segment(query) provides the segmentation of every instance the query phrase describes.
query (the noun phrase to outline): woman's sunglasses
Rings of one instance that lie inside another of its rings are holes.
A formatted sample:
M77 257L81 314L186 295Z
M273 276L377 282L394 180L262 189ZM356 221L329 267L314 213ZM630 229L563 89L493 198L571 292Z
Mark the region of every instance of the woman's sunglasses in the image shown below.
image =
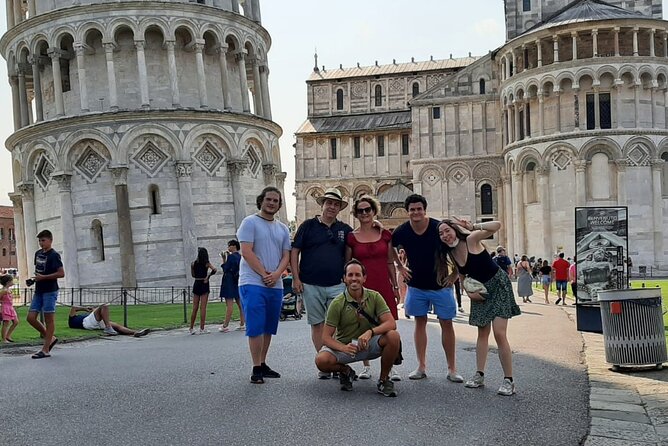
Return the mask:
M370 207L358 208L356 209L356 213L359 214L363 214L372 213L372 207L368 206Z

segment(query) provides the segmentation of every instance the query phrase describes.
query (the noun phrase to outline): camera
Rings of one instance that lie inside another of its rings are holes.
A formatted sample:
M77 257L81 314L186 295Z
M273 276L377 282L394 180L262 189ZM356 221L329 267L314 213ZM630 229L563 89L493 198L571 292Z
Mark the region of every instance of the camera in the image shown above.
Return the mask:
M30 279L26 279L26 286L28 287L32 287L30 286L34 285L35 281L33 278L28 278Z

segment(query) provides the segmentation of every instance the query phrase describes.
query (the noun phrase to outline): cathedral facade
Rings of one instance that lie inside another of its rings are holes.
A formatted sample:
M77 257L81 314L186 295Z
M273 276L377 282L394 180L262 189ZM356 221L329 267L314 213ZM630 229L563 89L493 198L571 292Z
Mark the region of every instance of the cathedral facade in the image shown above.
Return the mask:
M378 174L370 175L363 171L335 177L330 166L350 164L351 157L317 162L306 177L300 177L300 161L310 158L306 139L323 141L350 138L354 133L319 132L316 128L330 129L316 120L336 119L332 110L327 118L316 117L309 101L309 118L297 135L297 196L310 203L307 193L318 194L322 188L341 184L352 200L361 191L374 193L382 200L384 216L390 224L400 198L413 191L425 195L429 203L429 214L436 218L457 214L479 222L494 218L503 222L503 228L490 243L508 245L509 252L547 258L560 251L574 254L574 207L579 206L629 206L629 254L636 264L668 269L668 241L663 228L668 222L668 22L662 20L660 0L614 1L585 0L563 1L510 0L505 2L507 41L489 54L468 62L409 100L408 150L399 163L400 171L391 171L391 158L375 165ZM315 71L308 80L308 89L348 83L348 79L318 79ZM401 72L397 76L412 79L416 72ZM318 153L321 160L327 159L327 146ZM367 133L380 134L385 130L368 128ZM317 211L311 208L297 220ZM351 83L365 80L357 77Z
M30 277L38 232L46 228L54 233L54 247L63 254L67 287L182 286L190 281L190 266L200 245L208 249L213 264L243 217L255 210L255 195L268 183L284 189L278 141L282 131L272 120L269 94L267 54L272 40L261 24L259 0L150 0L8 0L7 16L8 30L0 41L0 50L7 63L13 98L14 131L5 144L12 154L15 192L9 195L14 204L20 277Z

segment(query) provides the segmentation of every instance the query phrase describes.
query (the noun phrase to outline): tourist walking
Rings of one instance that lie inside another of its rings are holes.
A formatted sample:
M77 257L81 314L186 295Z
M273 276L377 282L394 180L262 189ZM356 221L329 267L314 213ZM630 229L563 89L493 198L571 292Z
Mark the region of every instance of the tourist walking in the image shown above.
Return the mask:
M205 329L207 304L210 291L209 278L218 271L210 264L208 252L205 248L200 247L198 250L197 258L191 265L191 275L194 279L193 290L192 288L193 298L193 304L190 322L189 332L191 335L198 334L205 334L209 332ZM199 331L194 331L194 326L198 311L200 315L200 326Z
M266 363L266 359L273 335L277 333L283 294L283 282L281 277L289 262L290 248L289 228L275 218L283 204L281 191L275 187L269 186L264 188L255 201L259 212L244 218L237 232L237 238L240 242L242 259L240 263L239 290L246 322L246 334L253 366L250 379L251 383L262 384L265 378L280 378L280 374L269 367Z
M541 274L541 283L544 289L545 303L548 304L550 303L548 298L551 284L551 275L552 269L549 265L548 260L544 260L542 265L539 270Z
M457 308L452 288L452 281L440 284L435 274L435 257L439 246L438 231L439 221L428 217L426 211L428 202L422 195L414 194L407 197L404 202L404 207L408 212L409 220L395 229L392 239L393 246L403 246L406 251L409 267L399 266L404 279L408 281L408 287L405 308L407 314L415 317L414 335L418 367L409 374L409 379L426 379L427 315L429 308L433 306L441 327L441 342L446 356L448 367L447 380L459 383L464 380L456 371L455 334L452 320L456 315Z
M521 297L524 303L531 302L530 298L533 294L531 270L530 264L526 255L523 255L520 261L517 266L517 293L519 297Z
M509 276L513 276L513 262L508 256L504 247L499 245L496 249L496 256L493 256L494 260L501 269L506 272Z
M509 277L493 260L481 241L492 237L501 227L501 222L495 221L473 224L465 220L453 217L442 222L438 228L440 239L437 261L437 274L440 281L446 281L453 274L448 267L449 259L453 262L459 275L475 280L484 285L486 293L466 291L471 301L469 324L479 327L476 345L476 362L477 370L474 376L465 382L465 387L476 388L484 386L484 374L488 351L489 331L493 331L504 376L503 381L497 392L501 395L508 396L515 393L512 365L512 352L507 339L507 327L509 319L521 313L516 303Z
M552 272L556 285L558 298L555 304L562 302L562 305L566 305L566 300L568 281L568 272L570 267L570 263L564 259L564 254L562 251L552 265Z
M347 204L343 199L341 192L336 188L331 188L315 200L321 208L322 214L306 220L299 226L293 241L290 261L293 277L292 289L297 295L302 294L307 314L307 321L311 328L311 339L316 352L321 351L323 326L327 309L332 300L342 293L345 287L342 281L342 272L345 261L346 237L353 230L349 225L337 219L339 212L346 208ZM319 372L317 376L321 379L329 379L331 374Z
M28 323L39 332L43 340L43 345L40 351L32 355L32 359L40 359L50 357L50 352L59 340L55 335L55 314L59 288L57 279L63 278L65 274L60 254L52 248L53 236L49 230L43 230L37 236L40 249L35 254L34 259L35 273L34 278L28 280L35 283L35 289L27 318ZM38 313L43 313L44 325L38 318Z
M364 265L367 277L365 287L380 293L387 305L394 319L398 319L397 307L399 299L399 288L397 282L397 276L394 261L394 253L391 243L392 235L388 230L375 227L374 220L380 209L380 204L372 197L365 195L354 201L353 213L361 224L358 228L348 234L346 241L346 261L356 259ZM371 368L368 360L364 360L362 372L358 375L360 379L371 379ZM394 367L390 373L390 377L394 382L402 379Z
M399 288L399 293L400 299L398 307L403 309L405 305L405 300L407 289L407 284L402 275L398 266L408 267L406 253L402 246L398 246L397 249L398 255L395 259L395 266L397 281ZM407 319L410 319L410 316L405 313L405 310L404 313Z
M223 277L220 292L220 299L225 301L226 309L225 318L223 324L219 327L219 331L225 333L230 331L229 326L233 310L234 303L239 309L240 324L238 330L245 330L245 321L238 291L239 269L241 260L240 245L237 240L233 239L228 242L228 246L227 250L220 253L224 260L221 266Z
M19 324L18 316L13 306L13 298L11 288L14 284L12 275L4 275L0 277L0 320L2 325L1 332L1 338L2 342L9 343L13 342L12 335L13 332Z

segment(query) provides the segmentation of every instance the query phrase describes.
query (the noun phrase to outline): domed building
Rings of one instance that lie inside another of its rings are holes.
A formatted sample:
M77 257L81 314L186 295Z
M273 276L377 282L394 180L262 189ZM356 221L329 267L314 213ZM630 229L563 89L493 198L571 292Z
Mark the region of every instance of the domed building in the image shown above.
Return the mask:
M15 191L10 196L14 204L20 276L25 277L32 271L32 255L37 249L36 233L47 228L54 233L54 247L63 254L66 287L115 286L182 286L190 281L190 266L199 245L208 249L213 264L242 219L255 210L255 197L266 184L284 188L278 141L282 131L271 119L267 56L272 40L261 24L259 0L47 0L7 0L7 32L0 41L0 51L7 62L12 94L15 131L5 143L12 154Z
M575 206L629 206L629 253L635 264L668 270L668 235L663 229L668 222L668 22L662 20L661 0L612 1L586 0L509 0L505 1L507 42L487 55L465 63L409 100L410 117L400 125L408 134L397 161L378 151L373 175L364 175L369 169L333 177L336 167L354 164L356 155L340 150L339 159L326 163L328 149L313 154L308 141L350 140L356 133L337 125L332 99L324 95L318 104L317 96L309 96L309 118L297 134L297 196L339 184L354 199L358 190L380 195L393 188L396 203L383 203L383 219L400 216L399 199L411 190L427 196L430 216L438 218L456 214L480 222L497 218L505 225L488 246L507 245L510 252L548 258L558 252L575 253ZM345 107L345 86L349 83L381 83L372 69L352 70L354 77L310 75L309 91L325 90L328 83L343 89L345 118L377 122L389 121L389 111L378 110L375 117ZM390 69L387 84L398 85L403 78L410 82L423 73ZM315 157L317 169L299 177L300 165L306 165ZM400 130L368 127L365 132L379 135ZM330 116L321 116L329 99ZM434 67L427 62L413 66Z

